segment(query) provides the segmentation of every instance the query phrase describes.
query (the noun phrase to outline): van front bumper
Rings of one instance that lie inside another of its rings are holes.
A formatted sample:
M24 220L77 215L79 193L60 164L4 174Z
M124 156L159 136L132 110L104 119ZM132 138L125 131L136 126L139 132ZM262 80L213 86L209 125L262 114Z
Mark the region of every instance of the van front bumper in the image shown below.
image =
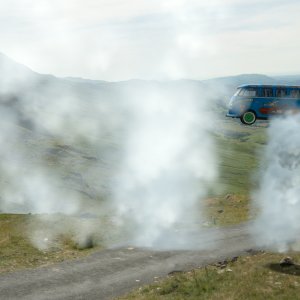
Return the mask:
M241 116L235 113L228 113L227 112L226 117L237 118L239 118Z

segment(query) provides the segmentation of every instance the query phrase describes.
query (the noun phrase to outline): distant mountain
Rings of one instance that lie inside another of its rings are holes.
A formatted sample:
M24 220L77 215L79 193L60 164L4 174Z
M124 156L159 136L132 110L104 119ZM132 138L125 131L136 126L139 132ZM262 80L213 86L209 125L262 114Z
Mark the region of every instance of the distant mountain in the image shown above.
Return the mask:
M284 75L280 76L274 76L273 78L277 81L281 83L287 84L300 86L300 75Z
M0 93L6 93L13 92L23 87L28 86L29 82L31 82L36 79L38 75L28 68L23 65L17 63L9 58L5 54L0 53L0 74L1 78L0 83Z
M10 75L14 74L19 76L17 77L27 76L31 76L35 74L37 74L27 67L21 64L14 61L3 53L0 53L0 72L3 73L7 73L5 74Z
M15 112L23 125L29 127L28 112L32 111L32 107L44 107L58 105L66 100L70 101L70 106L73 103L82 107L82 110L91 110L92 106L101 103L107 103L118 106L123 103L125 99L133 95L137 98L143 100L147 94L156 93L182 93L183 103L185 98L184 94L192 92L196 99L208 101L212 109L216 109L223 113L230 98L238 86L244 84L296 84L300 85L300 76L278 76L272 77L260 74L243 74L235 76L215 78L207 80L190 80L186 79L171 81L142 80L136 79L118 82L111 82L72 77L60 78L50 75L45 75L37 73L27 67L16 62L5 55L0 53L0 101Z
M259 74L243 74L241 75L233 76L216 78L204 81L204 82L209 83L216 83L225 85L230 86L237 86L243 84L273 84L275 81L275 79L271 77L265 75Z

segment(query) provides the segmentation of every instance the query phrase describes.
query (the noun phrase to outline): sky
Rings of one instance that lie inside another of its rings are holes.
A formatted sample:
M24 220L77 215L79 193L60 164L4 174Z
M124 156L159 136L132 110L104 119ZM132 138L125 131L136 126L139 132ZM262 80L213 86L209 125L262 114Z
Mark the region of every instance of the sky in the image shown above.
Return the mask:
M40 73L51 74L61 77L70 76L112 81L128 80L133 78L150 79L178 79L183 78L200 79L248 73L279 74L300 74L300 38L300 0L294 0L159 0L0 0L0 52Z

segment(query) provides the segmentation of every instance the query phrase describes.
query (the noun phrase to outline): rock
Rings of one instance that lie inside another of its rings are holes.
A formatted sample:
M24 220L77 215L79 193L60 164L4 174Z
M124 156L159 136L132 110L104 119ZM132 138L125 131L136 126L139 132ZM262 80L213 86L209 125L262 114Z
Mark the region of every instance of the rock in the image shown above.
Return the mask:
M230 201L234 199L234 195L232 194L228 194L225 196L225 200Z
M234 257L231 259L231 262L236 262L238 260L238 256Z
M79 250L89 249L95 247L95 242L92 236L87 236L83 238L82 238L75 244L75 248Z
M220 261L214 265L217 267L223 269L227 267L228 263L228 261L226 260L222 261Z
M281 267L285 267L294 266L295 264L292 258L290 257L286 257L284 258L280 261L280 265Z
M183 273L183 271L181 270L174 270L168 273L169 276L177 275Z
M251 255L254 255L262 253L263 253L265 252L261 250L249 249L245 251Z

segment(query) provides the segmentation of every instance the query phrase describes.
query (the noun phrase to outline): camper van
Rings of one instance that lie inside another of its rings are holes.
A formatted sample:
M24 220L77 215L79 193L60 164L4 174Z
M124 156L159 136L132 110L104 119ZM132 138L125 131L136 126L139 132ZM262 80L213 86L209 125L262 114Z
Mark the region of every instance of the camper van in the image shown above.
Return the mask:
M254 124L256 120L266 120L273 116L291 113L300 112L300 86L274 85L243 85L238 87L236 92L229 102L227 117L240 118L241 122L246 125L250 125Z

